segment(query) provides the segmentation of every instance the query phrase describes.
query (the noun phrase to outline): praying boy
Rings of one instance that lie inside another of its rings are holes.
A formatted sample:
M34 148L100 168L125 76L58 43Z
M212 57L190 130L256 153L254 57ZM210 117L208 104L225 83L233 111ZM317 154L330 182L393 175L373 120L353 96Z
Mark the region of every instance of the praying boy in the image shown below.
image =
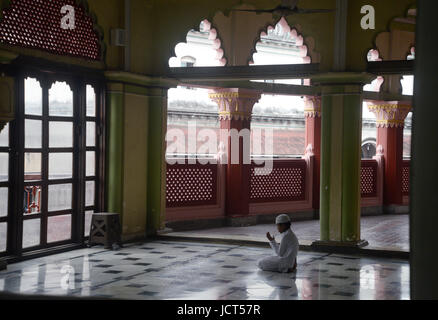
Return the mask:
M263 258L258 264L259 268L264 271L287 273L295 272L297 268L297 260L296 262L299 247L299 243L297 237L291 229L291 221L288 215L283 214L276 218L276 222L277 228L282 237L280 245L276 242L274 237L268 232L267 237L273 250L274 250L275 254L274 256Z

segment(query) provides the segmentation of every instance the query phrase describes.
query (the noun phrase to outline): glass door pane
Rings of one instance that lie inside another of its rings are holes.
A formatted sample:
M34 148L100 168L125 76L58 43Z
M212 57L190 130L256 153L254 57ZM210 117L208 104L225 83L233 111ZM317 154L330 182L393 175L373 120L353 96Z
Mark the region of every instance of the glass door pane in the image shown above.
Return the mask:
M23 215L26 216L36 215L41 213L42 207L42 187L40 186L25 186L24 191L24 210Z
M72 234L71 236L72 216L70 215L62 215L58 216L48 217L48 231L47 242L52 243L71 239Z
M20 93L24 104L17 107L22 116L18 118L15 134L19 135L18 162L19 170L9 170L9 150L5 143L4 130L0 136L0 252L6 246L7 234L4 229L8 230L8 202L22 203L23 207L17 215L17 226L12 229L23 237L16 246L18 251L27 252L63 244L88 236L93 212L99 207L100 169L101 128L102 110L99 98L102 94L94 86L84 83L72 86L70 80L51 79L56 75L41 73L41 78L24 78ZM19 183L16 190L10 190L8 182L10 172L20 172ZM14 239L13 234L9 238Z
M0 133L0 147L8 147L9 145L9 125L8 123Z
M0 223L0 253L2 253L6 252L7 248L7 223Z
M9 201L9 159L10 155L9 144L9 125L6 125L0 133L0 255L6 254L7 250L8 221Z
M8 193L9 189L6 187L0 187L0 218L5 217L8 215Z
M49 91L49 116L68 117L73 117L73 93L69 85L65 82L57 82L52 85Z
M9 179L9 153L4 152L0 152L0 182L7 182Z
M40 245L41 223L41 219L32 219L28 220L24 220L23 223L23 240L22 244L23 248L28 248L35 247L39 245Z
M25 114L28 115L42 116L42 109L43 111L42 104L43 103L42 96L42 89L39 81L33 78L27 78L25 81L25 91L24 95L25 99Z
M48 167L48 203L47 208L48 212L46 236L48 245L49 244L72 239L73 196L77 183L73 182L75 162L80 161L74 151L75 142L74 131L75 107L73 103L73 92L68 84L64 82L55 82L49 91L49 143L48 158L49 162Z
M85 222L84 227L84 236L88 238L90 230L89 231L92 215L96 208L96 195L97 181L96 179L98 167L98 153L99 147L98 124L98 118L97 97L95 88L88 84L86 88L87 93L86 106L86 160L85 177L86 181L85 188L85 202L86 210L84 218Z
M44 140L46 136L44 132L45 115L43 103L43 88L41 84L37 79L27 77L24 81L24 143L22 153L24 169L24 177L23 204L21 215L22 223L22 248L30 248L39 246L41 242L41 217L43 210L44 188L43 186L44 174L43 170L45 157L44 150Z

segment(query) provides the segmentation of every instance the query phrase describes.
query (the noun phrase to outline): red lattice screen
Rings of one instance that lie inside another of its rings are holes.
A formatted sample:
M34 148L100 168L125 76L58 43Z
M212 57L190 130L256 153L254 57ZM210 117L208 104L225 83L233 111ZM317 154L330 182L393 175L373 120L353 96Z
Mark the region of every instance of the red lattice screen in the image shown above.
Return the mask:
M402 191L404 196L409 196L410 194L410 161L403 161L402 183Z
M87 14L81 5L77 5L75 0L11 0L10 5L2 11L3 17L0 22L0 42L5 44L43 50L60 55L67 55L95 60L101 60L101 48L98 35L93 26L93 21ZM61 8L66 5L71 5L75 10L75 29L71 30L65 30L61 28L61 21L64 15L61 12Z
M377 161L371 160L362 160L360 181L361 197L366 198L377 197L377 177L378 165Z
M167 169L166 186L166 197L167 207L199 206L204 205L212 205L217 203L217 185L218 165L204 165L198 164L194 165L184 164L177 164L175 165L168 165Z
M274 161L273 169L271 173L267 175L255 175L255 171L256 165L253 165L251 169L250 196L250 201L254 203L270 202L299 201L305 200L306 180L305 182L307 164L305 160L281 160L277 161Z

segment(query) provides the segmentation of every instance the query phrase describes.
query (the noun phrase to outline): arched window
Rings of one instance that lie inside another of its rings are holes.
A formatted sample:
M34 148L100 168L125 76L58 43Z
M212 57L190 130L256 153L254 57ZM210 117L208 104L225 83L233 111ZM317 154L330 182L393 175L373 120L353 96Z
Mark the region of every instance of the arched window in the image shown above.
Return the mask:
M177 158L182 157L210 157L211 155L201 153L199 146L203 145L203 142L197 139L199 133L213 130L217 133L219 129L218 110L218 106L209 97L207 89L197 87L185 86L179 86L168 91L168 114L167 157ZM217 31L207 19L200 23L199 30L191 30L187 33L186 42L178 43L175 48L175 56L169 59L169 67L218 67L225 66L227 62L224 56L224 52L221 46L221 41L218 37ZM181 139L176 142L172 140L176 135L187 137L186 143L180 143ZM187 131L196 125L196 135L189 135ZM191 148L188 146L196 146L196 148Z
M221 42L218 37L217 30L213 28L211 24L208 20L205 20L200 23L199 30L191 30L187 33L186 42L178 43L175 48L175 56L169 59L169 67L190 67L213 66L223 66L227 63L224 57L224 52L221 48Z
M273 135L273 155L277 157L298 157L304 154L306 148L305 143L305 126L304 109L305 103L303 97L299 96L263 94L259 102L254 105L252 123L253 141L257 140L256 130L268 127L272 129ZM256 44L255 51L249 64L251 65L308 64L312 62L312 58L308 55L309 49L304 43L304 37L295 29L290 27L284 16L275 26L269 26L265 31L261 32L259 40ZM278 83L294 85L307 85L311 82L306 79L283 79L279 80L261 80L266 83ZM264 156L272 156L265 154L255 154L253 149L252 153L254 157Z
M297 30L290 27L283 16L276 25L267 27L266 31L261 32L260 38L255 47L255 52L252 57L252 61L249 62L250 65L279 65L283 64L287 65L294 64L310 64L312 60L308 53L309 49L304 43L304 39L302 35L299 34ZM289 80L267 80L264 82L291 84L298 85L309 84L309 80L301 79L293 79Z

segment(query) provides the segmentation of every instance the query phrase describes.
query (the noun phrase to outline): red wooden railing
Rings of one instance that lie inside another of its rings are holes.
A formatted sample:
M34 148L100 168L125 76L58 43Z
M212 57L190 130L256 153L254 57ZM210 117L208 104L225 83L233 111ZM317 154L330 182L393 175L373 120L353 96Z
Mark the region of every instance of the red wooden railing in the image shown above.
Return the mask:
M306 172L307 164L305 160L299 159L292 160L278 160L274 161L272 171L266 175L255 175L255 169L260 166L253 164L251 170L250 193L250 202L255 203L294 201L300 201L305 200L306 184Z
M270 203L276 203L280 206L285 206L281 203L292 205L309 201L309 193L312 189L312 182L309 178L310 164L304 159L291 159L289 160L274 160L272 171L266 175L256 175L254 170L258 167L254 162L251 166L250 191L250 204L257 206ZM194 165L182 164L168 165L166 184L167 189L166 198L168 208L189 207L198 207L215 205L222 206L218 197L225 181L218 178L219 174L219 166L213 164L203 165L198 163ZM361 160L360 186L362 201L362 206L382 206L383 177L381 163L377 160ZM410 161L403 161L403 193L405 197L409 196L409 185Z
M378 189L377 191L378 183L378 162L375 160L362 160L361 165L360 187L361 193L361 198L372 198L378 196Z
M402 188L403 196L409 196L410 194L410 160L404 160L403 162L402 181Z
M169 208L175 207L192 206L202 206L216 204L217 200L217 188L218 166L214 164L203 165L198 163L196 164L183 164L167 165L166 187L166 203Z

